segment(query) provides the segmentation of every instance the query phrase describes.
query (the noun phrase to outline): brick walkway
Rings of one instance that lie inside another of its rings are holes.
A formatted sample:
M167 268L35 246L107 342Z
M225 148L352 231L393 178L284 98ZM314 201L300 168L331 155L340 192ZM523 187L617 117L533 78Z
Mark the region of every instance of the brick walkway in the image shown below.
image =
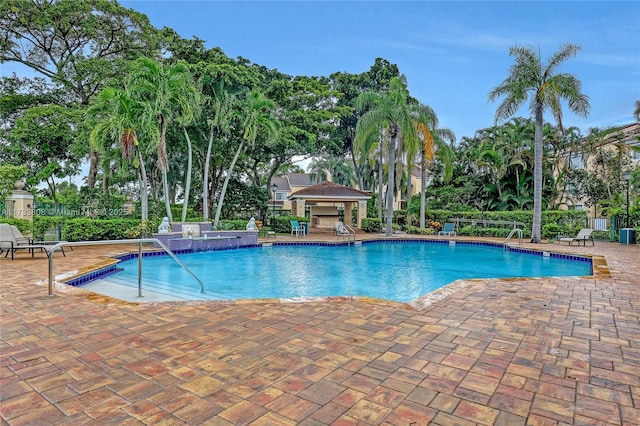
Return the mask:
M55 298L46 296L47 261L43 253L31 259L27 253L18 253L14 261L0 257L1 332L0 337L0 417L10 425L103 424L322 425L326 424L467 425L640 424L640 247L598 242L595 247L537 246L549 250L604 255L611 277L468 281L453 294L419 310L398 304L362 300L291 304L271 303L207 303L131 304L91 294L80 289L56 290ZM56 254L56 274L97 263L106 253L123 250L110 246L76 248L64 258Z

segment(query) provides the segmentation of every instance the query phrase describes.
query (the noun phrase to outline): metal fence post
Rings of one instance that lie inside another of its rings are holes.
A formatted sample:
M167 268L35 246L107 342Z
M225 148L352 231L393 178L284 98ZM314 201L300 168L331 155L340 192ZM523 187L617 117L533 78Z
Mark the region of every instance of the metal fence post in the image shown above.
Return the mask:
M615 228L616 226L616 216L612 216L610 222L610 242L615 242L615 238L616 232Z
M54 276L53 269L54 267L53 262L54 264L53 257L53 251L47 252L48 256L49 277L48 284L48 294L49 296L53 296Z
M142 242L139 242L138 253L138 297L142 298L142 246Z

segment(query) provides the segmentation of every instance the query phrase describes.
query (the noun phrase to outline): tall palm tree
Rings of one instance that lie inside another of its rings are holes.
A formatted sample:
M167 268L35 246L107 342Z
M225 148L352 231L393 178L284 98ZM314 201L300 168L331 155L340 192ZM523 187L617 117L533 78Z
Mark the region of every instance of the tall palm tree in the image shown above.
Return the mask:
M515 63L510 69L510 73L506 79L489 93L488 100L493 101L502 96L506 97L499 106L495 115L496 122L510 117L531 97L529 107L534 117L535 125L534 143L535 149L534 174L534 206L532 232L532 243L541 243L542 194L543 174L542 166L543 148L543 114L546 109L551 111L558 125L562 130L562 111L561 100L566 100L571 111L580 116L587 116L590 108L588 97L581 92L581 83L574 75L563 73L557 73L558 69L568 58L575 57L580 47L573 44L565 44L543 64L540 54L529 47L514 46L509 49L510 56L515 56Z
M140 146L139 135L148 140L154 140L157 136L157 126L149 125L149 121L144 119L145 106L132 97L128 91L114 88L105 88L98 95L87 110L87 116L93 128L90 137L90 143L97 152L103 154L115 144L121 153L122 161L126 164L131 164L139 170L140 178L141 220L148 220L148 181L143 154L144 149Z
M172 222L172 216L170 206L169 186L167 176L169 165L166 146L166 133L168 126L175 122L184 128L192 122L198 114L199 94L191 74L186 64L182 61L169 65L165 65L150 58L141 57L134 62L132 70L128 77L135 96L147 105L146 117L156 121L159 137L156 143L158 158L158 163L162 177L166 215ZM189 161L187 177L189 185L191 172Z
M420 104L414 113L414 124L420 137L421 169L421 185L420 216L419 223L421 228L425 228L426 196L426 189L429 163L432 162L437 155L444 165L444 182L448 181L452 175L453 158L454 154L450 145L446 141L451 143L455 142L455 134L449 129L444 128L442 129L438 128L438 119L436 113L429 106Z
M392 224L393 208L395 196L394 192L395 182L395 167L396 153L403 139L419 139L414 125L409 100L409 96L404 79L395 77L390 80L388 88L385 92L366 91L361 93L356 100L356 108L360 111L367 111L359 118L356 128L356 145L362 145L362 140L368 140L372 135L380 132L381 127L385 128L389 139L387 159L388 168L386 213L386 236L392 236Z
M209 128L208 143L203 175L203 187L202 191L203 207L203 216L204 220L209 220L209 183L211 158L214 139L214 135L223 138L229 137L231 130L231 126L236 114L235 111L239 91L235 90L231 90L225 86L225 80L222 78L212 77L207 74L202 77L201 82L203 86L203 91L208 94L205 99L205 109L208 115L207 122Z
M635 103L634 116L637 121L640 121L640 100L636 100Z
M253 90L247 93L241 108L240 117L240 125L243 130L242 138L234 157L227 172L219 198L213 225L217 228L223 204L226 191L232 173L239 156L245 145L250 147L254 145L259 133L264 132L264 138L268 140L276 137L279 126L272 114L275 108L275 103L267 98L259 91Z

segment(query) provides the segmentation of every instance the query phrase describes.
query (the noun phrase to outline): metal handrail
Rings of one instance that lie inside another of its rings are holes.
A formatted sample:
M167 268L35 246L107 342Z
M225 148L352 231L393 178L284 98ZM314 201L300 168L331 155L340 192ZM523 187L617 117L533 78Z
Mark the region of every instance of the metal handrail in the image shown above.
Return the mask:
M92 241L66 242L59 242L47 250L49 271L48 292L49 297L53 295L53 289L54 277L53 272L54 268L53 253L64 246L100 245L121 244L138 244L138 297L142 297L142 244L151 242L159 245L186 271L198 282L202 293L204 293L204 286L201 280L181 261L175 255L163 242L156 238L142 238L140 239L130 239L114 240Z
M354 244L356 240L356 234L355 230L349 225L345 224L343 225L348 232L349 232L348 239L348 244L350 244L350 240L352 234L354 238Z
M509 241L514 234L515 233L517 232L519 237L519 245L522 245L522 241L523 235L522 229L517 228L513 228L508 235L505 240L503 244L503 247L506 249L508 241Z

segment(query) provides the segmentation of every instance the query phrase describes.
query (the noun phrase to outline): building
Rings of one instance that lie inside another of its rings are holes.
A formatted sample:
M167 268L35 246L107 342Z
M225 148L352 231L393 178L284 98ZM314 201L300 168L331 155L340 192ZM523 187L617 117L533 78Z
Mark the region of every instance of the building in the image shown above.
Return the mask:
M295 207L293 200L289 198L293 194L311 187L319 183L313 181L310 174L306 173L290 173L283 177L273 177L270 190L270 198L268 204L269 209L276 210L287 210L298 216L305 216L302 214L293 213L295 211L301 213L300 209ZM411 175L411 196L419 194L421 189L421 170L419 166L414 166ZM394 210L406 209L406 202L402 199L405 194L397 193L395 199ZM312 205L307 202L305 204L307 212ZM340 211L342 218L342 207ZM340 201L335 204L341 204ZM371 198L370 195L367 199ZM366 194L366 192L361 193Z
M292 210L292 202L287 198L293 193L309 187L318 182L312 182L311 175L307 173L290 173L284 177L276 177L272 178L268 207L280 210Z
M640 149L640 123L633 123L610 131L606 136L592 145L585 139L580 150L568 154L558 171L562 171L562 167L579 170L596 170L601 152L615 153L620 159L620 164L628 170L640 167L640 152L629 147L636 147ZM568 187L566 192L562 194L560 201L560 209L571 210L590 210L589 217L596 219L601 215L596 206L587 206L587 200L578 197L572 192L572 188ZM610 180L623 179L622 176L611 176ZM594 229L601 228L606 229L605 225L593 225Z

